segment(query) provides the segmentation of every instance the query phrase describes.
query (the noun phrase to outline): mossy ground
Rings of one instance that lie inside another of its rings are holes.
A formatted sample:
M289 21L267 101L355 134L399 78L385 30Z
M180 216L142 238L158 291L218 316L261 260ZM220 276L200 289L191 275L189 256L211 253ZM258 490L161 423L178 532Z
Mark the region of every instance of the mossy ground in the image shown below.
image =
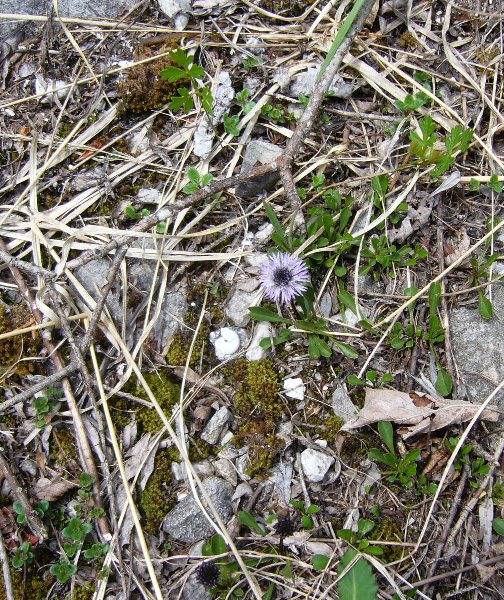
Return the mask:
M5 383L5 378L9 379L16 376L21 377L36 373L40 370L40 361L35 360L39 355L42 348L40 337L37 333L27 333L0 340L0 375ZM27 327L33 324L33 318L29 310L21 303L12 305L8 305L0 302L0 334Z
M128 71L124 79L118 83L117 88L122 100L123 110L136 113L149 112L160 108L172 98L177 92L177 88L183 87L188 81L181 80L173 84L162 78L159 73L167 67L173 65L169 56L161 56L159 59L136 65ZM151 58L174 49L178 46L178 42L175 38L173 41L156 47L143 45L139 47L134 56L134 61L140 61Z
M143 491L140 492L140 505L144 518L146 531L154 535L158 533L161 522L168 512L173 506L176 500L172 487L172 458L168 449L162 449L157 452L154 464L154 469Z
M119 427L123 427L131 421L131 417L134 412L143 432L157 433L163 426L162 420L155 408L150 408L126 399L117 397L111 403L115 420ZM160 370L142 375L167 417L171 417L174 408L180 401L180 386L172 380L167 370ZM122 390L147 402L149 398L141 385L137 381L133 375Z

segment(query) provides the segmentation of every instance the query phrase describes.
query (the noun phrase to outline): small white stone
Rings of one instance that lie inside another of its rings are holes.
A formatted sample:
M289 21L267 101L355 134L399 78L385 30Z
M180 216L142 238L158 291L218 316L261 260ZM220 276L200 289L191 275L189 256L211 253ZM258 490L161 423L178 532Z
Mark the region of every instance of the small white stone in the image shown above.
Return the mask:
M226 360L235 354L240 349L240 338L237 332L228 327L223 327L218 331L210 333L210 341L213 343L216 355L219 360Z
M305 392L305 386L301 378L289 378L284 380L284 389L285 395L291 398L296 400L303 401Z
M246 353L247 360L252 361L256 361L261 359L266 355L266 350L260 346L260 342L264 339L272 337L272 328L269 322L259 322L256 327L251 343Z
M327 454L313 449L308 448L301 453L301 463L305 477L310 482L321 482L333 464L335 459Z

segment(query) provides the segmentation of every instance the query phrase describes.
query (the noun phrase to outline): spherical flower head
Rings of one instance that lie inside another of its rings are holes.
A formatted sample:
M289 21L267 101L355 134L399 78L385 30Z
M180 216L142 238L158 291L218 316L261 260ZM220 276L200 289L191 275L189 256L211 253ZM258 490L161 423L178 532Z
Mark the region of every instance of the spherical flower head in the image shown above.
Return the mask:
M303 260L289 253L277 253L269 257L266 263L262 265L259 278L267 298L276 302L288 304L295 298L303 294L307 288L307 284L310 278L307 267Z
M207 588L211 588L218 584L221 575L219 566L212 561L205 561L198 566L195 571L198 580L202 584Z
M294 521L288 516L280 516L277 522L274 527L276 531L279 535L283 537L292 535L295 529Z

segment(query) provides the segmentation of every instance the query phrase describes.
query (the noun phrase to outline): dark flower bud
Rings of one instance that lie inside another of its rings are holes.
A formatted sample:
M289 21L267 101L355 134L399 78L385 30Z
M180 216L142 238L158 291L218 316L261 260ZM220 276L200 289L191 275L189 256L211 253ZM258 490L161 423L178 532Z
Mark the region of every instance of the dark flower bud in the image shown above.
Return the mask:
M274 527L277 533L282 537L288 536L292 534L295 530L295 526L293 520L288 516L280 516L277 522Z
M219 566L212 561L205 561L198 566L195 571L198 581L202 584L207 588L214 587L219 582L221 573Z

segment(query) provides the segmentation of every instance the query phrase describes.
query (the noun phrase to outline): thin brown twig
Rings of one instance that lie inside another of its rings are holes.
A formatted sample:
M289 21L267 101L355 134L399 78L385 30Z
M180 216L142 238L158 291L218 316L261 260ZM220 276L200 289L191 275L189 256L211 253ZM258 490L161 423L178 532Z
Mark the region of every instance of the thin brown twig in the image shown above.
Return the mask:
M2 572L4 584L4 588L6 600L13 600L15 599L11 576L9 566L9 562L6 551L2 533L0 531L0 562L2 566Z
M20 484L4 458L3 451L0 451L0 471L7 480L11 489L11 492L17 501L21 503L28 522L29 527L38 538L41 543L44 540L49 536L46 528L41 521L37 512L32 507Z

